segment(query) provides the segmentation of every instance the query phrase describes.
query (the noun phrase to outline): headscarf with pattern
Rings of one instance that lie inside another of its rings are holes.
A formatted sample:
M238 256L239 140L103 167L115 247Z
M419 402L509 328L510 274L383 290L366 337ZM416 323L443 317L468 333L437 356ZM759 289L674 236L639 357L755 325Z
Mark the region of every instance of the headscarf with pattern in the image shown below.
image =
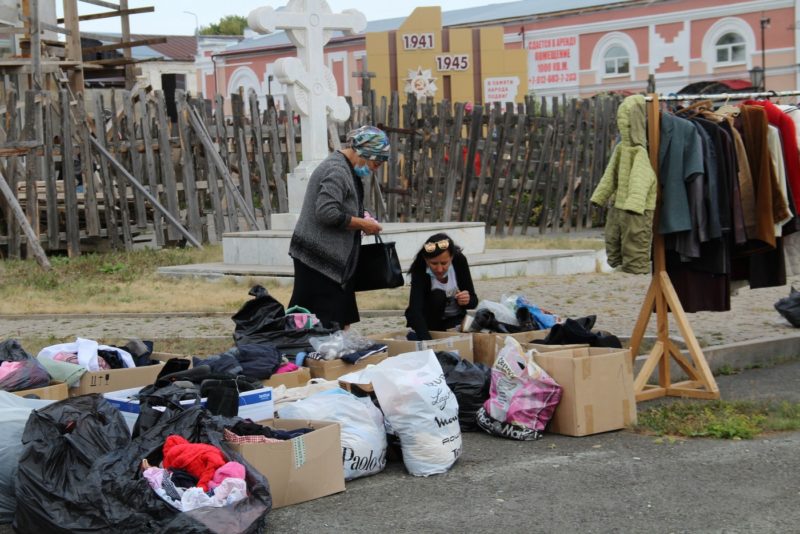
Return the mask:
M367 125L351 131L347 135L347 139L350 143L351 148L360 156L368 160L375 160L383 162L388 160L390 147L387 135L384 131L376 127Z

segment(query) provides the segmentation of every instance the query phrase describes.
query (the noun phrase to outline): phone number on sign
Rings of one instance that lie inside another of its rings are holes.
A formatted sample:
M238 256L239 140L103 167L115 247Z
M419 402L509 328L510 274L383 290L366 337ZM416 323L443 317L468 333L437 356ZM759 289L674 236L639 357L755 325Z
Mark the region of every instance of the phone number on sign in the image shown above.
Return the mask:
M562 73L560 74L538 75L534 78L534 83L538 84L553 83L558 83L573 82L577 81L577 73Z

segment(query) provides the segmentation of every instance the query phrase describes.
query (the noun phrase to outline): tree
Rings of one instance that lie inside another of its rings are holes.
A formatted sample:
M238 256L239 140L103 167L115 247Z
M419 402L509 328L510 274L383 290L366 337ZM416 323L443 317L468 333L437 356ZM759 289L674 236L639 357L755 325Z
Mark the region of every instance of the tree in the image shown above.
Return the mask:
M239 15L229 15L222 17L218 23L212 23L207 26L202 26L200 29L199 34L204 35L243 35L245 27L247 29L247 18Z

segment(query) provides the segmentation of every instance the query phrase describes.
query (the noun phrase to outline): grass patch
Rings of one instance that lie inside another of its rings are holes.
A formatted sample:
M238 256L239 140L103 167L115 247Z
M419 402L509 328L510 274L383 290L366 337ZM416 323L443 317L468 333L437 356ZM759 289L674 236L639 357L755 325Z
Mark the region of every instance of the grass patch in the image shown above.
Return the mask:
M486 249L551 249L574 250L602 250L605 246L604 241L600 239L580 238L558 237L547 238L514 236L515 237L486 237Z
M222 262L222 246L218 245L199 249L148 249L129 252L114 252L99 254L86 254L76 258L56 256L50 258L53 269L48 272L42 270L32 261L8 260L0 262L0 314L44 314L95 313L99 314L144 312L155 313L184 312L224 312L233 314L250 298L247 293L252 284L261 283L281 304L288 305L293 286L250 278L242 283L233 279L209 280L198 278L171 278L156 274L157 268L162 266L218 262ZM361 293L357 296L360 309L403 310L407 304L408 288L397 288L392 290Z
M768 432L800 430L800 403L783 402L727 401L699 402L676 402L651 408L639 413L636 430L661 436L706 437L721 439L751 439L762 433Z

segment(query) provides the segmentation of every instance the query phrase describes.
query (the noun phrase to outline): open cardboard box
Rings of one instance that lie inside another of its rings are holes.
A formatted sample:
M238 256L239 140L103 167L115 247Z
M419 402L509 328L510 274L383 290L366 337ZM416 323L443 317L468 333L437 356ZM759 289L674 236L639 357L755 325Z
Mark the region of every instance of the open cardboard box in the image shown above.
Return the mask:
M24 397L32 395L41 400L51 400L58 401L63 400L69 397L69 390L68 385L64 382L51 381L50 385L38 388L34 388L11 392L19 396Z
M620 429L635 424L637 420L636 403L633 388L633 377L632 360L629 349L601 348L575 348L566 350L534 354L534 361L546 371L563 389L562 397L550 422L549 431L570 436L582 436Z
M77 386L69 388L69 396L73 397L86 394L103 393L145 386L153 383L165 364L159 361L157 364L140 367L90 371L83 374Z
M476 363L482 363L488 367L492 367L496 358L498 347L502 347L506 336L510 336L522 343L534 340L540 340L545 338L551 330L540 330L528 331L510 334L500 333L471 332L473 343L473 361Z
M471 334L451 331L440 332L436 331L430 331L432 339L423 341L412 341L405 339L409 331L403 330L373 335L368 337L387 345L388 355L393 356L400 354L428 349L458 353L461 358L469 361L473 361L473 343Z
M259 424L278 429L291 430L304 427L313 428L312 432L286 441L275 443L255 443L231 444L253 467L266 477L269 483L274 509L307 501L343 491L345 486L340 427L338 423L332 422L285 419L257 421Z
M312 378L322 378L326 380L335 380L343 375L363 369L370 365L378 364L389 356L388 352L385 350L360 359L354 364L350 364L340 359L328 360L317 360L305 358L303 365L309 369Z

